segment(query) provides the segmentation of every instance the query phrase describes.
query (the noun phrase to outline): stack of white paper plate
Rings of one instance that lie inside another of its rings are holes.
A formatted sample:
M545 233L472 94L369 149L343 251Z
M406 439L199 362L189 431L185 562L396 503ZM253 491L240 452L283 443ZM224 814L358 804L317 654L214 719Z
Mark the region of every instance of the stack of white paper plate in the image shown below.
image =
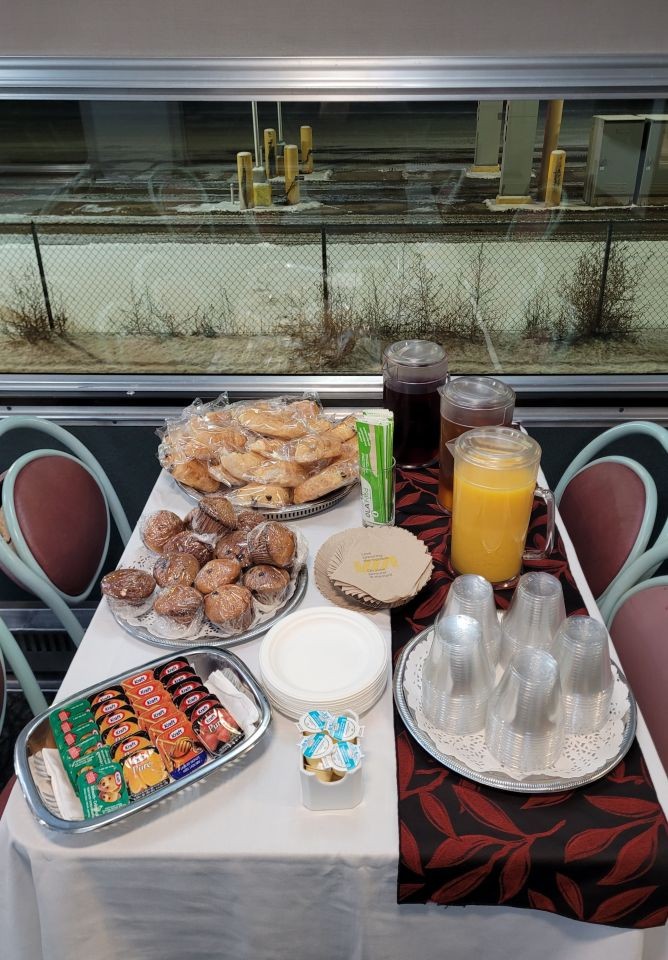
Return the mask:
M360 715L369 710L382 694L388 679L390 659L389 644L377 627L361 614L332 607L314 607L289 614L271 628L262 642L259 659L262 681L269 699L283 714L296 719L314 707L337 711L352 710Z

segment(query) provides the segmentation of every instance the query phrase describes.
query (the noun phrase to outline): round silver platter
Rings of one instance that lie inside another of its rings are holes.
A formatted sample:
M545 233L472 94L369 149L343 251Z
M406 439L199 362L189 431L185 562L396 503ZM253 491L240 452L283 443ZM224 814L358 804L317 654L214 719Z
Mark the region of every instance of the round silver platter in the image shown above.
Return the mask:
M636 731L637 710L633 694L629 687L629 708L621 744L616 756L586 776L569 778L550 778L539 776L518 781L501 771L488 771L482 772L470 768L458 758L442 753L428 734L418 726L417 720L405 697L404 688L404 677L407 661L414 648L427 637L433 628L428 627L407 643L395 668L393 686L395 702L399 713L410 734L432 757L453 771L483 785L518 793L552 793L575 789L600 779L613 769L629 750ZM625 684L626 679L613 660L612 664Z
M297 505L290 505L276 509L257 507L245 507L239 509L252 509L268 519L279 521L291 521L315 515L330 509L343 500L357 484L350 484L316 500ZM185 485L171 477L172 480L190 500L196 503L202 499L205 494Z
M130 634L138 639L159 647L185 649L189 646L198 647L203 645L221 648L228 648L261 637L277 622L297 607L303 598L308 584L307 566L303 566L297 576L294 592L285 605L277 609L275 615L256 624L244 632L227 638L217 631L215 625L207 621L196 636L189 638L166 639L153 634L139 623L132 623L112 610L114 617L119 625Z

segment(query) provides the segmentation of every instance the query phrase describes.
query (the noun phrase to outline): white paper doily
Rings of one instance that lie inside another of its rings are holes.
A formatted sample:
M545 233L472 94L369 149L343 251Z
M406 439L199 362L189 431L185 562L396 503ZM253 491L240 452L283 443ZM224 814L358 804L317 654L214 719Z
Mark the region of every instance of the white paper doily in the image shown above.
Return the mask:
M213 623L204 616L189 629L184 629L176 625L172 629L164 624L164 618L159 618L151 609L137 616L129 614L126 606L121 614L112 604L111 609L117 622L132 633L132 628L138 628L157 640L166 642L183 641L194 643L202 638L218 637L223 640L233 637L240 631L226 630L219 625ZM272 620L280 610L286 606L294 594L299 580L299 574L306 562L308 551L307 541L299 531L290 528L295 536L296 548L295 558L290 568L290 581L286 594L280 602L271 604L262 604L254 596L252 601L254 617L248 631ZM151 573L159 556L142 545L128 565ZM197 534L198 538L211 544L215 543L216 536Z
M422 668L431 646L433 635L430 631L412 650L406 662L403 680L403 686L406 702L414 714L417 725L433 742L440 752L455 759L472 770L484 774L500 773L520 782L539 777L563 779L577 779L586 778L602 768L617 756L625 736L626 720L630 707L628 687L613 664L614 685L609 710L608 722L600 731L583 736L570 736L565 739L562 753L554 765L544 770L535 771L521 779L509 772L487 749L483 730L475 734L464 736L451 736L434 727L425 717L421 705L421 688ZM501 668L497 668L497 682L501 674Z

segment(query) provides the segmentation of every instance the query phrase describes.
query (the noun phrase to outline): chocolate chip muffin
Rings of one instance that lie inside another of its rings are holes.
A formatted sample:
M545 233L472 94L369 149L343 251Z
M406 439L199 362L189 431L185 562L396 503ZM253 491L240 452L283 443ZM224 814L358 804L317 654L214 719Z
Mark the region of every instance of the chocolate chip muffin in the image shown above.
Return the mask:
M287 570L264 564L260 564L252 567L244 573L242 584L251 591L259 602L265 604L279 603L284 597L290 582L290 576Z
M185 553L173 553L171 554L163 554L157 561L153 569L153 575L159 587L164 587L175 585L191 586L200 569L200 564L194 555Z
M156 582L153 576L147 572L139 569L127 568L121 568L107 574L101 579L101 593L111 599L122 601L130 605L141 605L150 597L156 587Z
M215 557L218 559L229 559L236 560L243 569L251 565L251 558L247 543L247 532L238 530L222 536L217 541L215 547Z
M186 627L190 626L202 610L202 597L196 589L186 586L177 585L168 587L160 593L155 601L153 609L155 613L173 623Z
M211 547L189 531L184 531L169 539L165 544L163 550L164 553L185 553L193 555L202 566L212 559L213 553Z
M189 513L188 520L191 528L195 533L222 535L227 532L236 529L236 514L234 508L228 499L222 496L209 496L202 498L198 507Z
M269 521L252 529L247 535L248 550L254 564L268 564L279 567L288 567L293 562L296 551L296 541L292 530L284 525L276 522Z
M194 583L196 589L203 594L209 594L220 586L233 583L239 578L241 571L241 565L235 559L215 559L204 565L196 576Z
M248 531L265 522L265 518L261 514L251 510L243 510L238 513L236 519L236 524L238 529Z
M230 634L242 632L251 626L254 615L251 592L242 586L232 584L222 586L205 597L204 603L206 617Z
M186 529L186 522L173 512L165 510L161 510L147 517L141 526L141 533L144 544L150 549L158 553L162 553L166 543L173 537Z

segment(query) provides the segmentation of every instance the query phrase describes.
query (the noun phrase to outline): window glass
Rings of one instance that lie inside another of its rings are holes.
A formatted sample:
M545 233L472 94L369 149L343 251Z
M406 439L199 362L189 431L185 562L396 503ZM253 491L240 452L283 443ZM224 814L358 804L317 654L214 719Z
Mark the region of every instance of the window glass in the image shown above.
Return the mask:
M377 374L383 347L394 340L420 337L445 344L453 372L496 372L510 374L666 373L668 368L668 111L664 100L502 101L473 102L258 103L256 144L251 102L4 102L0 107L0 370L13 373Z

